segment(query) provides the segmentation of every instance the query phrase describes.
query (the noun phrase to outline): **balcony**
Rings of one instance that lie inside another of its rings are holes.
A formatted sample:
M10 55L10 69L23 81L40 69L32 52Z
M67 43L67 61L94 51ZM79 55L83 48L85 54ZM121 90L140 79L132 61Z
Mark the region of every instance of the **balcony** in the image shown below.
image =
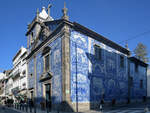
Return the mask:
M20 70L19 69L15 71L14 72L12 76L12 78L16 78L20 76Z
M16 87L11 90L12 94L17 95L19 91L19 87Z

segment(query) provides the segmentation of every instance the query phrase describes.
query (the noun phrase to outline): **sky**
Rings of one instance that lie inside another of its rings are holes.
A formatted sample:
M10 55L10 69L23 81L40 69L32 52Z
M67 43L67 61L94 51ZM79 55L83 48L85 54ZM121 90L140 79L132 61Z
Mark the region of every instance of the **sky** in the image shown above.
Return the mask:
M128 41L129 48L132 52L139 42L140 42L147 46L147 49L150 53L150 6L150 0L65 0L68 10L68 14L71 22L77 22L82 25L98 33L122 46L125 46L125 43L119 43L129 39L133 39ZM64 0L0 0L0 54L0 71L1 71L13 68L12 61L13 57L14 57L21 46L27 47L27 38L25 34L27 30L27 24L31 22L35 16L37 8L41 10L43 6L47 7L50 2L52 5L51 12L51 16L55 19L60 19L62 16L62 9L64 5Z

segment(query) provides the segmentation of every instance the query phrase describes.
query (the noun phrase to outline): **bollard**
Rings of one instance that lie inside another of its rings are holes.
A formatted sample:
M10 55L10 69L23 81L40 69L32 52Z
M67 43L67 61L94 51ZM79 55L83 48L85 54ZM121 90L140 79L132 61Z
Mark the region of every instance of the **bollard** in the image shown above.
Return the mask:
M34 104L34 113L36 113L36 106Z
M48 113L49 113L48 107L46 108L47 112Z
M29 105L30 113L32 113L32 107L30 106Z
M22 112L24 109L24 104L22 104Z
M26 105L26 113L27 111L27 103Z

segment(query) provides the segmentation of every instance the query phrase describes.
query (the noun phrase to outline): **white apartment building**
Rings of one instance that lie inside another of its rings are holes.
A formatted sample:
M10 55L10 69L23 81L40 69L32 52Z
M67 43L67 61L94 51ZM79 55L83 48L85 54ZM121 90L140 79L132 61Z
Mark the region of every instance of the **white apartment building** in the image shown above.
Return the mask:
M11 91L13 87L13 79L11 78L12 74L12 70L10 70L7 74L5 78L5 94L7 97L11 97L12 96L12 92Z
M4 83L5 77L4 73L0 73L0 97L4 96L5 95L4 92Z
M26 58L25 60L27 53L27 52L26 48L22 47L21 47L19 51L17 53L13 59L13 69L11 79L12 77L13 83L12 87L13 87L11 91L13 93L13 97L14 99L18 96L22 96L27 94L27 67Z

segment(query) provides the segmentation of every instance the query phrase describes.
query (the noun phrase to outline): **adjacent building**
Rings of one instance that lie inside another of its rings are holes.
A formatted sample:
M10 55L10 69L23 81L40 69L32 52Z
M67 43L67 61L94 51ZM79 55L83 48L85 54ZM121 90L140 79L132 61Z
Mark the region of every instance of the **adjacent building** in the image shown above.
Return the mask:
M5 96L11 98L12 98L12 92L11 91L13 87L13 81L11 77L12 75L12 69L10 70L4 71L5 77L6 75L5 80Z
M5 75L2 73L0 73L0 97L3 97L5 95L4 90L4 85Z
M146 71L148 65L134 57L130 57L130 51L93 31L75 22L70 22L67 13L67 9L64 5L63 11L62 9L63 14L62 18L57 20L53 19L50 15L50 9L51 5L48 6L48 15L46 10L43 6L41 13L37 9L37 15L28 27L27 36L28 43L27 48L28 53L27 58L27 64L28 70L27 74L28 78L28 97L32 99L37 106L51 109L54 110L75 111L79 111L97 108L101 100L104 100L105 103L112 103L113 100L116 103L126 103L130 101L142 101L147 94L147 75Z
M14 57L13 60L13 68L11 70L7 70L3 72L4 76L4 79L0 80L0 87L1 85L3 86L2 89L3 87L4 96L5 98L3 99L9 98L14 99L16 103L18 100L18 99L27 97L27 85L28 87L27 82L27 65L26 60L27 52L26 48L23 47L22 46ZM1 82L2 80L2 83Z
M27 91L27 74L26 76L27 72L26 74L27 70L27 66L26 59L27 52L26 48L22 47L21 47L19 51L17 53L13 59L13 69L11 74L11 78L9 79L12 79L13 83L11 91L12 95L13 93L13 98L16 99L17 99L18 96L28 96L26 95Z

